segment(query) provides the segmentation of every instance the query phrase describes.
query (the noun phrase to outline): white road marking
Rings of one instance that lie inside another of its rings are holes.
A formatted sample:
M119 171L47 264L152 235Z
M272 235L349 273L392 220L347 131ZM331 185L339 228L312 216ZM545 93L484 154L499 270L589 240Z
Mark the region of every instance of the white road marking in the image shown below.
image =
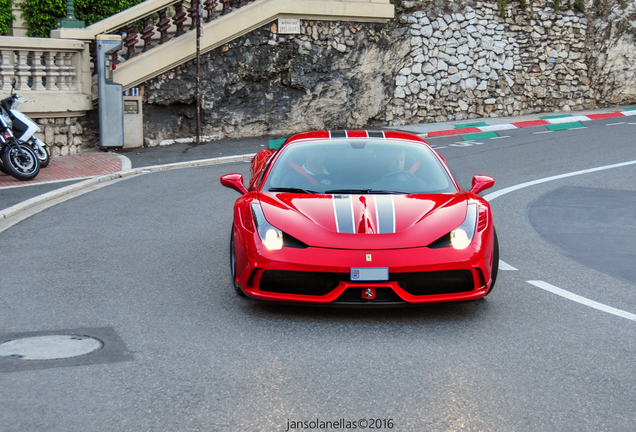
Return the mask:
M611 126L625 124L625 122L617 122L619 123L614 123L606 124L606 126Z
M627 124L632 125L636 125L636 123L632 123L628 122Z
M562 117L558 118L546 119L545 120L552 124L559 124L577 122L587 121L591 120L588 117L584 116L573 116L569 117Z
M509 138L512 136L496 136L498 137L489 138L492 140L505 138Z
M523 183L502 189L489 194L483 197L488 201L491 201L501 196L520 189L551 181L557 180L569 177L601 171L609 169L617 168L636 164L636 160L614 164L588 169L573 172L557 175Z
M547 131L543 131L531 133L534 134L544 134L554 132L549 130Z
M584 174L610 169L632 165L636 164L636 160L615 164L603 166L595 168L577 171L554 176L523 183L499 190L484 196L484 199L490 202L495 199L511 192L538 184L569 177ZM508 264L500 260L500 268L503 270L510 270L504 267L509 265Z
M543 281L526 281L529 283L539 288L592 308L630 320L636 321L636 315L622 310L611 307L606 305L586 298L562 289Z
M506 271L518 271L518 269L503 261L504 260L499 260L499 270Z
M449 144L449 146L456 147L465 147L472 146L476 144L483 144L483 143L468 141L461 141L463 142L458 142L451 144Z
M498 125L482 126L477 127L483 132L493 131L497 131L513 129L517 129L517 126L516 126L512 124L502 124Z
M440 149L447 148L447 146L430 146L435 150Z

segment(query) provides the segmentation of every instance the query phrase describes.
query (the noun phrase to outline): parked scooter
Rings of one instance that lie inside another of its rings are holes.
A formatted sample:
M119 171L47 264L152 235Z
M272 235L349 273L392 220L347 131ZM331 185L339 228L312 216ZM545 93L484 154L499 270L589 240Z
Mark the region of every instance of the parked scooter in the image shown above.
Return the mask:
M0 105L8 114L12 123L11 127L14 135L20 142L26 144L33 149L39 160L41 169L45 167L50 163L50 154L46 144L34 135L36 132L40 131L39 126L27 116L17 109L18 104L23 100L14 92L16 82L15 77L12 82L12 90L10 96L0 101Z
M36 177L40 169L40 163L38 158L34 151L28 145L20 143L13 134L11 124L11 120L9 115L0 102L0 162L0 170L20 180L30 180Z

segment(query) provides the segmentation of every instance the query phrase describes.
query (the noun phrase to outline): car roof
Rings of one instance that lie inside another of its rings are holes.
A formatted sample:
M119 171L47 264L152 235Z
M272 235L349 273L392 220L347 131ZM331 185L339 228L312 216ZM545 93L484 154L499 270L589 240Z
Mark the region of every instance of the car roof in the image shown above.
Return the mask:
M283 147L291 143L306 140L317 140L344 139L362 138L366 139L370 138L385 139L397 139L413 141L428 145L424 139L414 134L404 132L389 130L318 130L320 131L315 131L299 133L292 136L283 144Z

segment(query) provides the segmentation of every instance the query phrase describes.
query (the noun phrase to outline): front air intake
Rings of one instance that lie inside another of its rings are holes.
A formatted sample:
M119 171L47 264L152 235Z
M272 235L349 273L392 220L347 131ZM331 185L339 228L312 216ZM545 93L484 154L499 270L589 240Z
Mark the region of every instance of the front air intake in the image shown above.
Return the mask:
M338 286L341 281L348 281L351 276L347 273L334 273L312 272L294 271L272 270L265 270L262 275L259 286L259 290L269 292L291 294L318 296L326 295Z
M449 271L418 272L408 273L392 273L389 280L395 280L401 288L412 295L420 296L425 295L450 294L471 291L475 289L471 270L453 270Z

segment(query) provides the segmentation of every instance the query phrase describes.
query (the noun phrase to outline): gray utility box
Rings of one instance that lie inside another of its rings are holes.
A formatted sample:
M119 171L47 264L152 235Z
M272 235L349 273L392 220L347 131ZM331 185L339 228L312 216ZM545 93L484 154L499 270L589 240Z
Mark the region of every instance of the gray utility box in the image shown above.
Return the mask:
M144 143L143 128L143 117L142 96L129 96L123 95L124 115L124 148L129 148L142 147Z
M122 96L123 92L122 85L112 81L112 72L113 68L110 56L106 56L122 46L122 40L121 36L113 35L97 35L96 40L98 87L98 92L99 98L98 102L100 135L100 148L120 147L124 147L123 114L123 100Z

